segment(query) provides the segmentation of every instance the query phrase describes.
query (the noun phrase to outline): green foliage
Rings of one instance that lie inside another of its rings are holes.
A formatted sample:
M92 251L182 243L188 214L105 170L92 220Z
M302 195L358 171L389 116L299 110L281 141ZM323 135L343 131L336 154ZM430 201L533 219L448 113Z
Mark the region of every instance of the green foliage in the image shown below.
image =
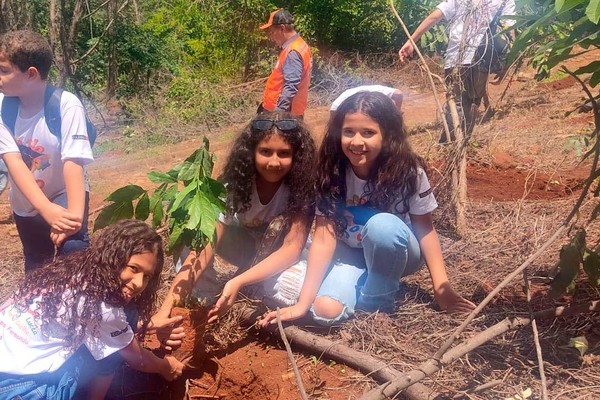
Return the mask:
M203 147L199 148L184 161L165 173L153 171L148 174L149 179L159 185L150 196L148 191L137 185L129 185L118 189L109 195L105 200L112 203L101 211L94 224L94 229L100 229L121 219L136 218L144 221L152 215L152 223L154 227L161 226L166 217L169 228L169 251L177 253L184 245L193 248L201 248L213 240L218 216L225 208L224 198L226 190L221 183L211 178L214 162L214 155L209 152L209 141L205 138Z
M509 57L511 61L527 59L537 70L537 79L547 78L556 67L573 58L594 49L600 49L600 0L561 0L551 1L523 0L522 4L525 15L517 18L517 23L514 27L520 32L515 41ZM598 254L598 248L590 249L586 242L586 231L580 228L572 237L570 243L562 248L557 268L558 272L552 283L551 295L556 296L574 289L581 265L593 285L600 285L600 258ZM596 126L589 138L580 135L572 137L567 145L573 148L580 155L584 146L589 149L583 156L584 160L596 152L600 143L597 137L600 126ZM594 87L600 83L600 61L594 60L572 72L583 80L589 75L589 86ZM595 198L600 194L600 187L597 183L597 179L600 175L600 169L591 172L590 181L596 181ZM591 214L589 221L594 221L600 212L598 205ZM562 68L562 72L566 73L567 69Z
M540 5L534 4L529 13L517 18L517 22L514 27L520 32L513 45L509 60L514 61L522 57L531 57L531 63L537 70L537 79L543 79L549 76L551 70L567 60L591 50L600 48L600 28L598 24L600 2L596 0L559 0L555 2L545 2ZM591 74L590 85L594 88L600 81L600 62L593 61L575 71L575 75Z
M569 244L565 245L561 250L558 265L558 273L554 278L551 285L550 296L557 297L566 292L571 292L575 287L580 268L582 266L587 275L590 282L595 285L600 285L600 257L597 251L594 251L587 247L586 238L586 231L580 228L573 236Z

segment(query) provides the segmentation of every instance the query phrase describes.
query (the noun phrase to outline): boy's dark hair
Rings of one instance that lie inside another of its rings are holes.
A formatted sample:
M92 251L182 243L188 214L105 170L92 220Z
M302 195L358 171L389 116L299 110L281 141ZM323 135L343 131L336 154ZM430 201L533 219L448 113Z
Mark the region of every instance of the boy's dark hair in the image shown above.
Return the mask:
M146 252L153 252L157 259L154 273L143 292L129 303L137 308L141 320L145 325L150 321L156 300L164 259L161 237L144 222L133 220L122 220L102 230L99 234L94 236L90 247L85 250L69 254L27 274L14 297L15 303L25 309L40 295L39 311L42 319L42 330L48 329L50 321L64 317L58 313L62 306L66 307L68 318L62 320L70 334L66 339L65 347L70 347L74 350L79 346L86 332L86 323L102 320L101 302L113 307L123 307L128 303L123 296L120 274L132 256ZM68 289L70 299L65 299L65 293ZM79 304L72 299L83 299Z
M229 214L249 210L252 192L252 186L256 180L255 151L257 146L260 141L273 135L279 135L290 145L293 151L293 157L291 171L285 176L284 181L290 189L288 204L286 211L293 216L301 214L311 215L314 211L314 166L316 147L307 127L301 120L287 112L260 113L255 119L260 120L266 119L281 120L297 119L297 129L282 131L274 125L268 130L257 130L252 127L252 122L246 126L236 140L232 148L220 180L228 186L227 206Z
M36 32L27 30L19 30L5 33L0 36L0 53L2 53L7 57L9 61L15 65L23 72L27 71L31 67L36 68L43 80L47 80L53 59L52 50L48 42L43 36Z
M368 116L378 124L383 136L383 141L381 151L369 173L365 190L371 206L383 211L388 211L399 198L403 198L402 209L392 210L398 213L407 212L409 199L417 190L418 167L425 168L424 160L413 151L408 141L408 136L402 116L391 99L379 92L359 92L346 99L331 117L319 153L316 175L317 205L323 215L335 221L336 231L341 234L348 225L342 213L346 207L346 169L351 167L343 151L341 144L342 129L346 115L359 112Z

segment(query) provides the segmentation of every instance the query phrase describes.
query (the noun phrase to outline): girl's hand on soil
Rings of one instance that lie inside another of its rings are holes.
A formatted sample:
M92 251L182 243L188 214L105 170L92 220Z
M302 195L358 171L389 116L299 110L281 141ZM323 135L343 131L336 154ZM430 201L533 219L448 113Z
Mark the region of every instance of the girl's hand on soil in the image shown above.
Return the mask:
M161 371L161 374L165 380L169 381L173 381L181 376L184 368L184 364L180 362L175 358L170 356L165 356L164 360L167 362L163 371Z
M471 312L476 307L474 303L464 298L454 291L451 287L448 287L440 293L435 296L437 302L441 309L446 311L449 314L467 314Z
M225 284L223 291L221 295L216 303L211 309L208 314L208 324L216 321L222 316L228 312L235 302L240 288L234 279L232 279Z
M297 304L292 306L283 308L279 310L280 318L281 322L294 320L303 317L307 313L308 309ZM266 327L270 324L277 324L277 311L272 311L262 318L258 323L262 327Z

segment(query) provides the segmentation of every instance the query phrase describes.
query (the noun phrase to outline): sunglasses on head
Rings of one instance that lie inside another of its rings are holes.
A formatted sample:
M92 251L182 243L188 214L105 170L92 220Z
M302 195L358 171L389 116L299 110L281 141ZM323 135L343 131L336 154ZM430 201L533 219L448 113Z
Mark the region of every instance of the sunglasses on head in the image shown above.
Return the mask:
M294 119L284 119L280 120L264 119L256 119L258 120L253 120L251 124L253 129L257 130L262 131L270 130L275 125L279 130L284 131L289 131L294 130L298 128L298 120Z

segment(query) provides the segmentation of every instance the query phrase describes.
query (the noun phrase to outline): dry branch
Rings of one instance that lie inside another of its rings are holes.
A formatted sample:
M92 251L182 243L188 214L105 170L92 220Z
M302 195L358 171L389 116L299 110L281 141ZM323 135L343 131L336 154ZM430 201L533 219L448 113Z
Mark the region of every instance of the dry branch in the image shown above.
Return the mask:
M280 309L278 306L277 311L277 323L281 338L283 342L287 352L289 358L292 365L302 400L309 400L305 390L300 373L289 343L286 336L285 331L281 322L280 315Z
M314 354L316 353L342 364L346 365L358 371L380 383L390 381L402 375L402 373L392 367L387 363L373 357L366 353L358 351L320 336L311 333L303 330L295 326L289 326L284 328L285 335L291 344ZM409 400L425 400L435 398L437 394L433 390L422 384L417 383L406 390L404 394ZM248 309L241 318L244 322L242 323L250 325L255 323L257 315ZM266 329L274 334L278 331L276 325L269 325Z
M477 348L496 337L511 330L519 329L530 324L533 319L525 317L517 317L512 320L508 318L498 323L469 339L445 353L440 360L431 359L423 363L413 370L392 381L386 383L374 389L361 398L361 400L381 400L394 397L398 393L406 389L430 375L438 371L443 367L450 364L469 352ZM582 305L567 307L560 307L553 309L549 309L534 313L534 319L544 319L569 316L587 312L596 312L600 311L600 300L596 300Z
M563 223L559 227L555 233L531 256L520 266L510 274L491 292L486 297L469 315L466 319L453 333L438 351L434 354L433 358L438 359L451 347L454 342L469 324L492 299L503 288L522 272L536 259L543 254L548 247L564 232L569 225L571 221L577 214L595 179L595 172L598 167L600 156L600 108L588 88L581 80L581 79L565 67L562 68L581 84L584 91L592 103L594 114L595 128L592 135L596 138L594 154L590 175L587 180L581 194L570 212Z

